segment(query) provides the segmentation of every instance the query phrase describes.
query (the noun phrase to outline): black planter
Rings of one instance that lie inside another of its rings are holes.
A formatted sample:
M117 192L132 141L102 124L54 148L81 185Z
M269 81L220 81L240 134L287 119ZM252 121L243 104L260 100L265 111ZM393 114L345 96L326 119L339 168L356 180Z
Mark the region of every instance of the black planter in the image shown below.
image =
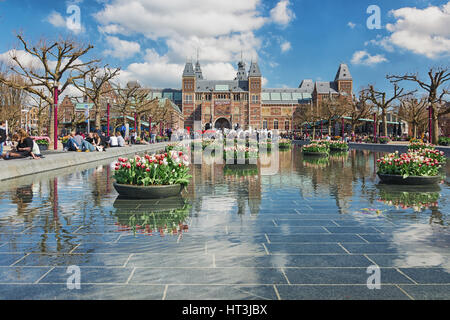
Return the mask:
M142 186L126 185L114 183L114 187L119 194L122 200L127 198L132 199L158 199L178 196L183 189L183 185L173 185L151 186Z
M329 155L328 153L318 152L307 152L303 151L303 155L307 156L322 157L328 157Z
M441 175L431 177L425 176L412 176L408 177L404 180L402 175L396 175L382 174L378 173L378 177L380 178L381 182L386 184L405 185L431 185L438 184L442 179Z
M330 147L330 151L335 152L345 152L349 151L349 147L348 147L345 149L336 148Z
M46 144L38 144L38 146L41 152L42 151L47 151L48 149L48 145Z

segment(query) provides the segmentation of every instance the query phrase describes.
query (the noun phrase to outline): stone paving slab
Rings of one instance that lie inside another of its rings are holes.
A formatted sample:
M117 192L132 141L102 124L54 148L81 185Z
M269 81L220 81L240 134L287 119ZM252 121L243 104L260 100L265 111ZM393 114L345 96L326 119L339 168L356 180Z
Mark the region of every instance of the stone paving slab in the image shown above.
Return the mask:
M68 289L66 284L52 284L20 285L6 285L0 284L0 299L5 300L94 300L112 300L116 299L125 300L162 300L165 289L165 286L160 285L146 286L111 284L106 285L98 284L93 285L81 284L81 288L72 290Z
M240 285L283 284L288 284L281 270L282 269L270 268L185 268L181 269L175 268L136 268L129 284L137 283L144 284L195 284L212 285L217 284Z
M207 285L209 286L201 285L168 285L165 300L248 300L277 300L278 298L273 285L245 286L215 285Z
M216 267L255 267L290 268L326 267L367 267L374 264L363 255L333 254L317 254L301 255L303 254L293 255L283 254L256 256L252 255L248 256L236 256L220 254L215 254L214 260Z
M309 286L301 285L276 285L276 287L282 300L411 300L398 286L390 285L382 285L380 290L369 290L366 285L337 285L333 286L329 285L307 285Z
M412 299L419 300L450 300L450 285L399 285L399 287L409 295Z

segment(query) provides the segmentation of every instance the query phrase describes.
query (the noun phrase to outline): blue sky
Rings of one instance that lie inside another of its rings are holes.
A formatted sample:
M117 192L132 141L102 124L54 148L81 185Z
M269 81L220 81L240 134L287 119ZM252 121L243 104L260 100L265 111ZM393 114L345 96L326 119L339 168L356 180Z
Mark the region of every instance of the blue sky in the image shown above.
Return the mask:
M385 77L387 73L402 74L409 72L418 72L424 76L430 66L448 66L450 54L450 1L402 0L398 1L334 0L317 1L311 0L138 0L82 0L74 1L24 0L0 0L0 59L6 62L8 52L18 44L14 36L15 32L23 32L25 37L33 40L69 34L86 43L92 43L95 47L90 57L100 57L104 63L122 68L121 81L137 79L145 85L159 88L168 87L181 88L181 73L186 59L196 58L198 47L205 78L211 79L232 79L235 75L236 65L242 51L248 67L250 60L258 60L264 77L265 87L298 87L301 81L308 78L324 81L333 80L340 62L345 62L349 65L355 84L355 91L370 83L388 91L391 87ZM66 12L69 5L79 6L82 29L69 29L66 20L70 15ZM370 15L366 11L371 4L380 7L381 29L370 30L366 23Z

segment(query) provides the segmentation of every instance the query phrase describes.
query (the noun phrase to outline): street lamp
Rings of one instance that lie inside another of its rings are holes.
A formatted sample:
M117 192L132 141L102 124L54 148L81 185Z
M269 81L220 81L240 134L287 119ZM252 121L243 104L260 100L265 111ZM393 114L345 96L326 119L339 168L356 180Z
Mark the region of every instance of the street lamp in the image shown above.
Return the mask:
M55 80L54 85L54 131L54 150L57 150L58 148L58 97L60 92L59 89L59 82Z
M376 117L377 115L375 112L374 114L374 141L376 144L377 140L377 121Z
M107 136L110 136L110 103L108 98L107 101Z

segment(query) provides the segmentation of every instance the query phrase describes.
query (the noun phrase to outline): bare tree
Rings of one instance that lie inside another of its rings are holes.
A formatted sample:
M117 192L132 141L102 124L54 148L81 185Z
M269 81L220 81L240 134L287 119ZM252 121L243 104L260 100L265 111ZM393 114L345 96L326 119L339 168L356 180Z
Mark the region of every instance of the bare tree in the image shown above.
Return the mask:
M27 103L28 96L27 92L19 88L24 85L24 80L20 77L16 75L12 74L7 75L4 73L0 73L0 78L6 79L8 82L16 84L14 86L10 86L3 84L5 83L0 82L0 119L8 121L8 124L12 131L13 131L19 128L21 123L22 111Z
M391 98L387 98L387 92L377 91L373 85L369 85L369 88L363 90L364 92L373 103L381 112L382 119L383 125L383 134L387 137L387 113L392 106L394 101L401 98L413 94L417 90L409 92L404 93L404 88L400 88L395 82L394 85L394 93Z
M94 104L94 115L96 128L101 127L101 120L102 108L105 104L105 98L114 92L114 88L108 83L119 74L120 68L116 69L112 69L107 66L102 68L95 66L85 74L87 75L81 79L75 79L73 82L74 86L86 97L88 98L90 102Z
M44 124L48 123L49 117L49 105L46 100L45 100L41 98L43 97L32 94L29 95L30 101L30 105L34 108L36 109L37 121L37 131L40 137L43 133L43 128Z
M312 127L313 131L313 137L315 137L315 122L319 120L320 118L318 110L311 104L307 104L309 105L303 105L298 108L294 111L293 120L294 126L298 126L302 127L305 124L309 125Z
M409 96L400 99L400 104L398 110L398 116L412 125L413 137L417 139L418 130L426 127L427 119L427 109L428 101L427 97L424 97L420 100L413 96Z
M338 119L342 118L349 110L349 101L340 97L333 98L331 94L322 100L319 107L319 111L321 120L327 120L327 125L328 135L332 136L331 135L331 129L332 121Z
M363 91L361 91L358 99L354 96L350 104L350 108L348 114L350 121L352 133L353 138L355 135L356 127L362 123L363 123L363 119L367 119L372 115L374 107L372 103L370 102L367 94Z
M99 60L92 60L87 62L83 62L79 59L85 55L94 47L91 45L83 45L69 38L50 41L43 39L35 43L31 43L25 39L22 35L16 35L23 49L38 65L26 64L26 62L17 55L17 51L14 50L11 56L13 62L9 69L13 72L25 80L21 83L16 82L4 77L0 77L0 83L16 89L22 90L40 97L49 105L53 106L54 102L54 90L55 85L60 84L60 94L77 79L83 79L86 73L90 71L93 64L99 62ZM51 111L49 131L50 137L53 141L53 120L54 108L52 107Z
M450 79L450 71L449 67L439 67L437 68L430 68L428 73L429 81L428 83L419 79L419 74L407 74L403 76L388 75L387 77L391 82L396 84L402 81L411 81L417 84L428 93L428 103L431 107L433 112L433 123L432 142L436 144L438 143L439 135L439 117L446 114L450 113L450 106L445 103L445 97L449 95L450 91L448 86L444 88L444 86Z

